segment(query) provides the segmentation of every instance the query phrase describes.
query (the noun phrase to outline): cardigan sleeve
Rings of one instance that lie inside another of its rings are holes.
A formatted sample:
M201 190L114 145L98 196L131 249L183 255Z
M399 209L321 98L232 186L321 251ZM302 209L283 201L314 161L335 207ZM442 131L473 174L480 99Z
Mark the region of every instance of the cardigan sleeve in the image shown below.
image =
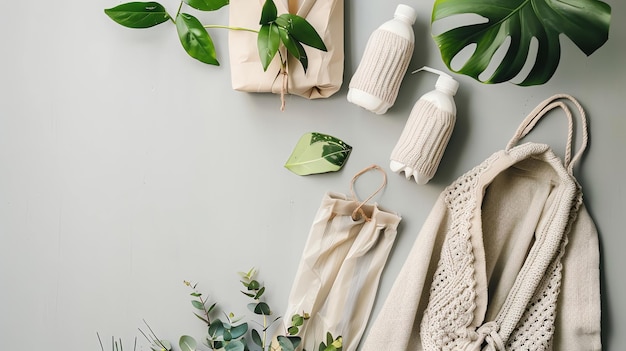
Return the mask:
M594 351L601 350L601 318L599 249L597 229L583 204L568 236L568 242L563 259L562 284L558 304L554 340L554 350L583 351Z
M362 351L399 350L421 350L419 328L423 313L428 303L430 287L437 264L445 236L447 217L447 211L441 195L433 209L427 218L413 245L408 257L394 283L389 294L370 331L362 346Z

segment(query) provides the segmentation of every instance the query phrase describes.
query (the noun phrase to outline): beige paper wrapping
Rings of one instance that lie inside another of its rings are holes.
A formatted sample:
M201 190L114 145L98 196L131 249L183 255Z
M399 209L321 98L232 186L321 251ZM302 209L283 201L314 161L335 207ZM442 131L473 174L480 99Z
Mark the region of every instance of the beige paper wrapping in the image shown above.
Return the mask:
M288 93L312 99L329 97L340 89L343 79L344 57L344 30L343 26L344 10L343 0L314 0L300 1L301 7L300 12L308 5L313 4L305 17L321 36L328 50L324 52L304 45L308 58L308 68L306 74L299 61L292 57L288 61ZM279 75L280 67L278 54L264 73L260 60L257 48L257 34L245 31L229 31L229 48L232 86L235 90L247 92L269 92L280 94L283 84L283 78ZM260 28L259 21L264 0L230 0L229 26L255 29ZM279 15L288 12L287 0L275 0Z

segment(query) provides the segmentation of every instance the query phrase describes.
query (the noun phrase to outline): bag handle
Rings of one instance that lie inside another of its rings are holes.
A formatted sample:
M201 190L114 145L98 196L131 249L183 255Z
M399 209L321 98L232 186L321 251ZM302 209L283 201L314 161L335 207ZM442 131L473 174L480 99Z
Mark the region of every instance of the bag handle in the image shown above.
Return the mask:
M357 201L359 201L354 189L355 182L360 176L367 172L371 170L376 170L382 173L383 177L383 181L379 188L375 190L372 194L358 205L353 212L351 217L355 221L359 220L362 216L368 223L371 219L365 213L362 208L369 201L385 187L387 183L387 177L386 172L379 166L374 164L365 168L354 175L351 181L350 188L351 194L353 198Z
M556 108L561 108L565 113L568 120L568 131L565 155L564 164L570 174L573 174L573 168L582 156L588 144L588 132L586 115L584 109L575 98L567 94L556 94L540 103L524 120L517 130L513 137L507 145L506 150L510 150L515 145L532 130L542 117L543 117L550 111ZM573 118L570 108L560 99L565 99L571 101L577 109L582 123L582 139L580 147L572 159L573 137L574 133Z

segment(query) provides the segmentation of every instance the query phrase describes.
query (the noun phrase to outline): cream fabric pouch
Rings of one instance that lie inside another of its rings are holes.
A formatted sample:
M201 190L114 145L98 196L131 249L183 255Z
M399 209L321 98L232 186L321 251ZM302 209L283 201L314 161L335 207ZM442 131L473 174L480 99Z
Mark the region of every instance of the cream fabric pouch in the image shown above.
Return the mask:
M274 0L279 14L294 13L305 18L315 28L327 47L327 53L304 45L308 60L308 67L306 74L299 61L290 55L287 64L287 81L283 82L280 72L279 54L276 56L265 72L262 67L257 47L257 36L249 31L229 31L229 48L232 86L235 90L247 92L270 92L278 94L287 93L313 99L329 97L340 89L343 80L344 58L344 30L343 26L344 8L344 0ZM230 0L229 23L231 27L258 29L261 11L265 0Z
M289 327L292 314L310 313L310 319L306 321L300 332L305 350L318 350L319 343L326 340L326 333L330 332L334 337L343 336L343 351L352 351L356 350L367 324L378 288L380 278L396 236L401 217L394 213L385 211L375 204L366 204L373 195L364 201L358 201L354 191L352 199L340 193L329 193L325 194L310 230L292 287L282 326L276 331L281 334ZM358 173L353 180L361 174L374 167L385 174L379 166L372 166ZM273 349L281 350L274 339Z

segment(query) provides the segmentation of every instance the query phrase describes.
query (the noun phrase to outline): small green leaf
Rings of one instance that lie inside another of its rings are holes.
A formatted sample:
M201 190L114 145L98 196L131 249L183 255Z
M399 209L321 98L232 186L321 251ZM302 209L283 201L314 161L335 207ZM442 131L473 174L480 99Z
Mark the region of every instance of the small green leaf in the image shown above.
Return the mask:
M230 331L231 335L233 339L237 339L244 335L247 331L248 329L248 325L249 324L245 323L240 324L240 325L232 327Z
M254 298L256 295L252 293L248 293L243 291L241 291L243 294L251 298Z
M212 11L217 10L229 4L229 0L184 0L188 5L198 10L205 11Z
M299 328L296 326L292 326L287 329L289 335L297 335L299 331Z
M257 39L257 43L259 55L264 71L266 71L271 62L275 56L279 48L280 43L279 32L278 27L273 23L262 25L259 31Z
M207 310L207 313L209 313L215 308L217 303L213 303Z
M256 295L253 297L256 301L257 300L263 295L265 291L265 287L261 287L258 291Z
M211 323L208 329L208 334L213 338L224 335L223 334L225 329L222 321L218 319Z
M204 317L196 313L194 313L195 316L207 324L209 324L209 321Z
M304 50L304 49L300 43L292 37L286 29L282 27L278 27L279 29L280 40L287 49L290 54L300 61L303 66L305 73L308 67L308 59Z
M192 300L191 302L193 306L197 309L202 310L204 310L204 304L200 301L196 300Z
M262 9L260 23L258 24L264 25L268 24L276 20L277 16L277 10L276 6L273 1L274 0L266 0L264 4Z
M260 283L256 280L251 280L247 287L249 291L250 290L258 290L260 287Z
M245 349L245 345L244 341L240 340L235 340L237 341L233 341L225 345L224 349L226 350L224 351L244 351Z
M306 175L337 171L341 169L347 160L351 152L352 147L341 140L329 135L318 133L307 133L301 137L285 165L285 167L294 173L300 175Z
M187 335L184 335L180 337L179 342L179 346L181 350L182 351L195 351L197 346L197 344L196 340L192 337Z
M129 2L109 9L105 9L104 12L113 20L119 24L131 28L147 28L155 26L169 20L170 16L162 5L156 2Z
M282 351L294 351L295 349L295 347L289 338L286 337L281 335L277 337L277 340L280 346Z
M268 316L271 315L271 311L269 306L267 303L263 302L260 302L256 304L253 311L255 314Z
M254 343L255 344L261 347L263 347L263 342L261 337L259 333L256 329L252 329L251 334L252 340Z
M276 21L277 23L281 23L285 29L289 32L289 34L299 42L303 44L324 51L328 51L322 39L314 28L307 20L300 16L292 14L281 14Z
M191 296L198 297L202 296L202 294L197 292L194 292L190 294Z
M292 316L292 325L295 326L302 326L304 322L304 317L298 314L296 314Z
M180 41L187 53L192 57L204 63L220 66L216 56L215 47L209 34L197 18L191 15L184 13L180 13L176 20L176 25Z

